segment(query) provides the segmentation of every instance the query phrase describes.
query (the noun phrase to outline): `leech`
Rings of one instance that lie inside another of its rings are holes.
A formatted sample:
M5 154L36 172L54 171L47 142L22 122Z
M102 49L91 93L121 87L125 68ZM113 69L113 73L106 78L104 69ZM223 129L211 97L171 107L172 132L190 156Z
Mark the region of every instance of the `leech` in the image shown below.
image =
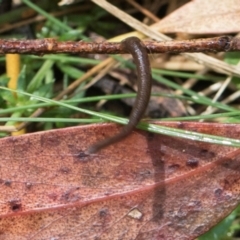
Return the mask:
M127 137L137 125L142 117L145 111L149 101L151 92L152 80L150 64L146 47L137 37L129 37L121 42L121 46L123 49L131 54L136 65L138 81L138 90L135 102L132 111L130 115L128 124L123 127L119 133L114 136L107 138L96 143L90 146L87 151L89 154L98 152L100 150L110 145L120 141Z

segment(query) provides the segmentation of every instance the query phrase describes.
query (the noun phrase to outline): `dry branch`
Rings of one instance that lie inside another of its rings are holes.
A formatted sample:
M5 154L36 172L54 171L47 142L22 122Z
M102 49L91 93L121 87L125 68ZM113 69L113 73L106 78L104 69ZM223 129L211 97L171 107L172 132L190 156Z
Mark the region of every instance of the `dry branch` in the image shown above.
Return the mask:
M113 54L126 53L119 42L114 43L112 42L96 42L72 41L60 42L54 39L21 40L10 40L2 39L0 42L0 54L12 53L29 54L33 54L40 55L52 53L70 53L75 54L84 53ZM149 53L173 53L196 52L211 52L240 51L240 38L234 38L227 36L220 36L222 37L208 38L204 39L182 40L165 41L165 42L150 41L144 42L145 45Z

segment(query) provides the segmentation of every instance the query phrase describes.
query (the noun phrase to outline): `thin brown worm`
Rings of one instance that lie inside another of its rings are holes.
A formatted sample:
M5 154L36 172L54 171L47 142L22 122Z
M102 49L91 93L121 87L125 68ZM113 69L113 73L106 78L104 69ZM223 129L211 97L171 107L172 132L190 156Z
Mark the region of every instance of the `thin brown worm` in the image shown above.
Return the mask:
M123 127L119 133L114 136L107 138L96 143L90 146L87 151L89 154L98 152L100 150L110 145L120 141L127 137L132 131L136 126L142 117L145 111L149 101L151 93L152 80L150 64L146 47L137 37L129 37L121 42L121 47L126 51L132 54L133 59L136 65L137 72L138 78L138 90L135 102L132 111L130 115L128 124Z

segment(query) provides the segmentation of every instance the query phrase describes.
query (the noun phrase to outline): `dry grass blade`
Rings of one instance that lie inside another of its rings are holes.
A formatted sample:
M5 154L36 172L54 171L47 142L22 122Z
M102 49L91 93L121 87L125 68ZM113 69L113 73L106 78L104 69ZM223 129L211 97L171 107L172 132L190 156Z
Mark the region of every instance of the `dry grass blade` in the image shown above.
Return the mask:
M143 33L147 36L156 40L161 41L166 40L170 40L172 39L163 34L159 33L156 29L152 29L144 24L140 22L121 10L117 8L110 3L104 0L92 0L92 2L93 2L101 7L121 20L124 20L124 22L136 30L137 30ZM236 67L209 56L205 54L199 53L184 53L184 55L204 65L217 71L217 72L226 73L226 74L240 76L240 67Z

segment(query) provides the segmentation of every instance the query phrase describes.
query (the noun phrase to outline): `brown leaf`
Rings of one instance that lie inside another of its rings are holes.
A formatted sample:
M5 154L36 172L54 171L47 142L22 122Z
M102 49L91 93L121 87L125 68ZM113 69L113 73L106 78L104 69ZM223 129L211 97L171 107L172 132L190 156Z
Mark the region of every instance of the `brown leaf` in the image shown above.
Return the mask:
M238 0L193 0L186 4L169 15L159 22L153 25L153 28L164 33L172 33L181 32L193 34L222 34L238 32L240 31L240 5Z
M112 124L104 124L69 128L0 139L1 158L0 163L1 192L0 199L1 204L0 239L103 239L136 239L140 240L147 239L155 240L166 239L192 239L205 232L233 210L239 201L240 165L240 149L233 148L170 137L140 131L136 131L124 141L113 145L92 156L87 156L83 153L91 143L117 132L120 127ZM240 138L240 125L230 125L201 123L161 123L165 125L190 130L235 138Z

